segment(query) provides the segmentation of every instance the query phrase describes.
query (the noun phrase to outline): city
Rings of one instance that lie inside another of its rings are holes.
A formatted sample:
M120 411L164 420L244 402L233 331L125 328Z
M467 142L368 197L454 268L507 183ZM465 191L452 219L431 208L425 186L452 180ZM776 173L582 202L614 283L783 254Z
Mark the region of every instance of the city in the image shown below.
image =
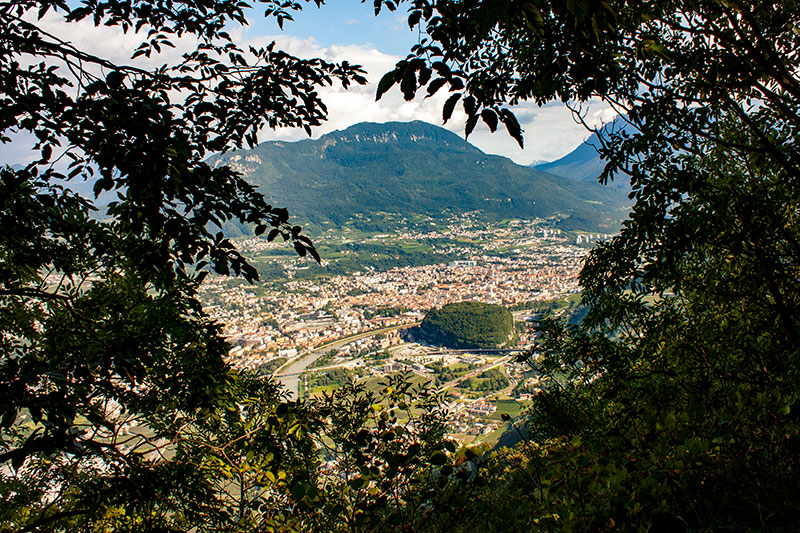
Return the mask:
M207 313L224 325L224 333L233 346L229 355L232 366L278 377L293 397L309 398L332 390L352 378L375 385L386 374L405 371L410 379L429 382L445 392L450 436L469 442L483 437L495 441L503 430L502 416L518 414L539 388L539 377L531 365L515 362L513 355L531 346L534 339L530 322L541 302L562 301L564 306L576 306L579 300L577 276L588 248L580 245L607 236L595 234L568 234L552 227L551 221L510 221L482 226L468 216L449 220L444 229L363 235L358 240L388 247L423 239L444 257L458 259L418 266L406 266L380 271L370 268L344 275L300 279L297 273L318 267L303 260L287 259L282 262L286 274L284 280L265 280L257 284L232 283L228 278L210 276L201 291ZM415 341L413 329L431 308L462 301L475 301L503 305L514 311L516 327L515 342L511 350L474 352L449 350ZM282 246L255 238L237 241L239 248L258 257ZM341 241L353 242L351 232L343 231Z

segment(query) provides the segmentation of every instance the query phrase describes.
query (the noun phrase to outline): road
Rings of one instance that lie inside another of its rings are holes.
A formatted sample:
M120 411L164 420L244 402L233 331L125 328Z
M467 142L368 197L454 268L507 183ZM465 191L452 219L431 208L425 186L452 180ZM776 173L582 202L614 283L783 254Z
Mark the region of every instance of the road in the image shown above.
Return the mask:
M511 393L518 384L518 380L511 376L506 373L509 381L509 386L499 391L493 393L486 397L487 400L494 398L500 399L501 398L510 396Z
M445 383L438 388L437 391L442 391L452 387L462 381L479 375L487 371L502 365L511 360L513 356L509 355L500 358L491 364L468 373L455 379Z
M307 368L323 355L332 349L336 349L358 339L365 338L390 331L411 327L419 324L415 323L387 327L357 334L323 345L311 352L304 354L293 360L276 370L273 375L289 392L289 397L293 399L297 397L300 377Z
M388 327L361 333L323 345L313 351L302 355L276 370L273 375L289 392L289 398L296 398L299 390L299 381L302 374L323 355L332 349L336 349L355 340L372 336L389 331L411 327L419 323ZM439 387L440 391L454 386L463 380L471 378L504 364L513 358L513 355L507 355L486 366L475 370L448 382Z

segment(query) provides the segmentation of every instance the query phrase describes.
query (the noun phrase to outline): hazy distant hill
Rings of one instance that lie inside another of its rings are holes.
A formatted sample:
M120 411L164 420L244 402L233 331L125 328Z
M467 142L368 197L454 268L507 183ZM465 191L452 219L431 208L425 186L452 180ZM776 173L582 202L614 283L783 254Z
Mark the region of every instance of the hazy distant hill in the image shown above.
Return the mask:
M579 181L592 181L596 182L598 177L602 172L604 167L604 163L598 156L597 147L600 144L595 133L570 153L561 158L551 162L536 165L532 168Z
M587 140L570 153L559 159L551 162L533 165L535 169L582 182L596 183L604 168L605 162L599 158L598 149L601 145L597 134L592 134ZM618 119L605 126L603 131L609 131L620 128L627 129L625 122ZM629 183L623 179L617 179L609 186L616 189L629 189Z
M378 212L436 215L448 210L455 212L481 210L493 216L528 218L561 214L568 218L564 226L592 229L614 224L624 216L627 199L620 192L589 184L580 184L515 163L503 157L486 154L448 130L422 122L398 123L364 123L311 140L295 142L268 141L251 150L244 150L211 158L212 164L228 164L240 171L252 182L259 185L273 205L288 207L293 216L315 221L345 222L355 214L369 215Z

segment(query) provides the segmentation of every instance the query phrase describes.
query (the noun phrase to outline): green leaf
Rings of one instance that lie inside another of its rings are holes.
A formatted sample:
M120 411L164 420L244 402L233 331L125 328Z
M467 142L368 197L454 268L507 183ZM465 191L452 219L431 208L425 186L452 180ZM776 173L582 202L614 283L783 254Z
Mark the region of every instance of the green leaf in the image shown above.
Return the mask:
M465 128L465 136L468 137L472 132L477 124L478 120L478 115L470 115L467 120Z
M360 476L347 481L348 485L354 490L359 490L367 484L367 480Z
M461 97L461 93L456 93L449 97L445 103L443 107L443 118L444 124L450 119L455 108L456 104Z
M384 75L379 82L377 89L376 96L376 101L381 99L381 98L395 83L397 79L397 70L393 70L385 74Z
M489 128L492 133L496 132L498 121L498 119L496 114L493 110L489 109L482 109L481 116L484 122Z
M447 83L447 79L439 77L441 78L437 78L430 82L427 89L427 93L429 97L436 93L443 86Z
M418 25L420 21L422 16L422 12L418 10L409 13L408 20L408 24L410 29L414 30L414 27Z
M52 146L49 144L45 144L42 149L41 152L41 157L42 161L46 162L49 161L52 155Z
M469 95L463 99L463 108L468 117L471 117L476 114L477 110L477 103L475 97L471 95Z
M447 463L447 456L444 452L437 451L431 456L430 461L433 466L441 466Z
M106 83L108 87L113 89L117 89L121 87L124 79L124 75L120 72L116 70L112 70L106 77Z
M301 500L306 496L308 486L302 483L294 484L290 489L293 498L297 501Z
M417 82L416 71L412 68L408 68L404 74L403 78L401 82L401 90L403 94L406 101L409 101L413 100L416 93L417 86Z
M521 128L514 114L508 110L501 110L501 114L500 119L505 125L508 132L517 142L522 149L524 145Z

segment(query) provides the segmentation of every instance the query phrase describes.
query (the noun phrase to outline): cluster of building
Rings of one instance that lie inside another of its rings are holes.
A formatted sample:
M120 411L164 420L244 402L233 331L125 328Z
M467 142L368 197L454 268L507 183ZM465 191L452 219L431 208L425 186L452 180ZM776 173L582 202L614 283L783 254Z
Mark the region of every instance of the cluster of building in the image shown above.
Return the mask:
M207 312L223 324L225 333L235 347L232 352L236 365L247 368L255 367L287 350L307 351L343 338L376 329L419 322L428 310L449 303L468 300L512 306L578 291L577 278L586 250L558 241L548 241L541 238L536 245L522 243L516 253L497 256L486 253L476 254L461 261L425 266L396 268L383 272L365 272L319 280L292 280L278 286L233 284L226 278L210 277L201 289Z
M201 289L207 314L220 322L233 347L229 356L235 367L255 369L268 364L270 370L307 352L324 353L304 373L306 393L313 372L330 372L337 368L346 368L349 374L369 378L399 371L411 372L424 379L436 379L443 368L459 368L458 372L475 372L494 363L498 357L445 351L409 343L401 334L403 327L418 324L430 308L465 300L495 303L523 310L529 302L549 299L578 291L577 277L588 249L560 231L515 220L500 227L480 227L468 215L455 218L447 227L429 231L415 230L392 235L370 235L363 240L373 243L421 240L442 243L434 248L448 257L437 264L376 271L365 268L362 272L322 279L304 279L292 273L309 265L288 257L284 263L287 277L279 283L246 284L211 275ZM448 433L462 440L481 439L496 431L500 424L492 398L510 395L520 401L528 400L539 392L540 383L530 367L509 361L502 366L511 384L507 390L485 394L450 388L447 419ZM246 256L270 255L276 245L260 238L236 242ZM519 331L519 347L532 343L531 332ZM341 242L356 241L352 233L341 236ZM605 236L582 237L580 243ZM525 319L521 310L516 319Z
M468 300L507 305L514 305L535 300L550 299L560 294L577 291L577 275L582 265L585 250L563 245L548 246L546 254L536 253L526 257L497 257L481 254L460 263L397 268L387 271L335 278L324 284L295 281L290 284L295 288L308 290L311 297L336 301L338 306L345 308L376 307L396 307L424 311L449 303Z
M449 434L454 435L462 434L471 435L485 435L494 432L500 425L496 422L486 420L486 417L496 411L497 407L493 404L482 399L469 401L453 401L449 402L444 406L447 411L447 430Z

